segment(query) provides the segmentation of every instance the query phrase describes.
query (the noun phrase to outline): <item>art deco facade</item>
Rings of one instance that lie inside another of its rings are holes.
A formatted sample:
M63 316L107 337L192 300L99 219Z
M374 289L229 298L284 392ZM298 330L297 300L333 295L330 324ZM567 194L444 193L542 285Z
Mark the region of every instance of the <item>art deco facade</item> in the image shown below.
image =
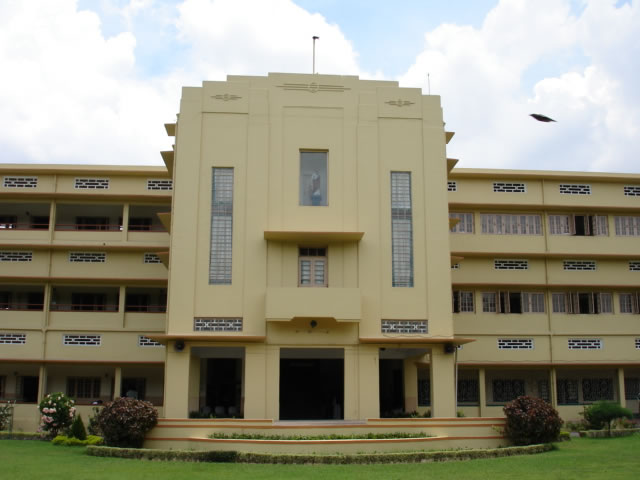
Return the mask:
M16 401L16 426L35 429L34 403L46 392L65 391L84 405L126 394L153 401L169 419L208 415L281 420L359 420L430 410L434 416L500 416L503 404L521 393L540 396L555 404L565 418L576 419L583 405L598 399L614 399L636 410L640 378L640 175L454 169L455 160L446 159L446 145L453 135L445 131L439 98L389 82L335 76L271 74L267 77L238 77L184 89L177 123L165 126L175 141L174 151L162 153L168 168L4 165L0 173L0 398Z

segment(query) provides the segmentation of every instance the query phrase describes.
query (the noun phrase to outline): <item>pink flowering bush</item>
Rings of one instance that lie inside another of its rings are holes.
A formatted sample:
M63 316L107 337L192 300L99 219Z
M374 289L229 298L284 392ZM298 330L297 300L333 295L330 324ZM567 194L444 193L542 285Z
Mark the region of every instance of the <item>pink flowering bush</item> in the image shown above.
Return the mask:
M72 423L75 415L74 401L62 393L58 392L49 394L42 400L38 407L41 414L40 431L44 432L48 437L53 437L57 436L59 432L66 430Z

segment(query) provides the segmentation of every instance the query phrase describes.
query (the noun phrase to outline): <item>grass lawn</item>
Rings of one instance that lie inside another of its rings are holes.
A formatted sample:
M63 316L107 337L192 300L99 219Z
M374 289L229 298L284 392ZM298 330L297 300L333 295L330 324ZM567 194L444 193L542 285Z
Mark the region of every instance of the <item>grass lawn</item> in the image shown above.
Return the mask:
M176 480L181 479L297 479L311 480L316 479L403 479L462 479L466 480L533 479L555 480L626 479L638 478L640 474L640 434L630 437L607 439L578 439L558 444L558 450L536 455L445 463L346 466L338 465L299 465L204 464L177 462L155 462L123 459L91 457L84 454L84 448L54 446L47 442L0 440L0 479L22 480L45 479L83 480L124 479Z

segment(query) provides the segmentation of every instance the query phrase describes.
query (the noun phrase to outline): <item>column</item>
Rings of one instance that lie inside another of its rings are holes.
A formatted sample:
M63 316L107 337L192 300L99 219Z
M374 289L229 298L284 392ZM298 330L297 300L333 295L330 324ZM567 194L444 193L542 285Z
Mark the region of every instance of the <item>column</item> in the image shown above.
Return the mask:
M188 412L195 411L199 411L200 405L200 369L201 361L200 357L190 356L189 375L188 405Z
M379 372L379 351L378 347L365 345L360 345L358 349L358 364L359 404L359 415L360 419L375 418L379 418L380 414Z
M182 351L175 350L175 341L169 341L166 350L164 398L165 403L164 412L166 418L188 418L189 396L189 384L190 376L189 372L191 363L190 346L186 345Z
M122 381L122 368L118 365L114 370L114 386L112 394L112 401L119 397L123 396L121 391Z
M486 411L486 404L487 406L486 398L486 381L485 368L481 367L478 371L479 396L479 416L482 417Z
M37 399L38 404L40 403L46 394L47 376L47 369L45 364L41 364L39 368L38 392Z
M618 392L619 402L622 407L626 408L626 396L625 391L624 372L624 368L620 366L617 370L618 382Z
M556 410L558 407L557 384L557 374L556 367L551 367L550 374L550 396L551 404Z
M359 419L358 384L358 346L344 348L344 391L343 418L352 420Z
M265 373L266 365L266 347L262 344L257 345L246 345L245 350L244 373L243 381L244 387L244 419L262 419L267 418L266 413L266 377Z
M123 285L119 287L118 308L118 312L121 319L122 327L125 328L125 316L126 294L126 287Z
M280 347L276 346L266 346L265 365L266 371L264 375L266 383L266 394L264 398L266 413L266 418L270 418L275 420L279 419L279 388L280 382L279 378L280 372Z
M444 353L444 345L435 345L431 350L431 370L430 374L431 382L432 406L432 417L456 418L455 380L455 357L454 353Z
M418 381L418 376L416 364L417 357L413 357L404 359L403 364L404 376L404 400L405 398L404 412L410 412L417 411L418 403L418 389L417 385Z

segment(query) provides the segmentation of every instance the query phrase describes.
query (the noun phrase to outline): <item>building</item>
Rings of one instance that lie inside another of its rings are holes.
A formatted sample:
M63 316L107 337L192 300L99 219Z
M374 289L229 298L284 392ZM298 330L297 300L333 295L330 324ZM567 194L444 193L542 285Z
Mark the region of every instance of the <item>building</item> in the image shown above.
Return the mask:
M459 409L469 417L500 416L504 403L522 393L548 398L567 419L576 419L583 405L598 399L613 399L636 410L640 378L640 175L454 169L456 161L446 157L446 145L454 135L445 130L439 98L386 81L369 81L347 76L274 74L263 77L231 76L225 81L184 88L177 123L165 125L175 142L173 151L161 152L168 168L2 165L0 173L0 398L17 400L16 426L30 431L38 421L32 405L47 392L63 390L85 405L126 394L153 401L167 419L206 416L286 420L363 420L429 410L434 417L454 417Z

